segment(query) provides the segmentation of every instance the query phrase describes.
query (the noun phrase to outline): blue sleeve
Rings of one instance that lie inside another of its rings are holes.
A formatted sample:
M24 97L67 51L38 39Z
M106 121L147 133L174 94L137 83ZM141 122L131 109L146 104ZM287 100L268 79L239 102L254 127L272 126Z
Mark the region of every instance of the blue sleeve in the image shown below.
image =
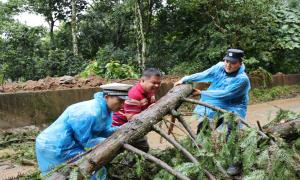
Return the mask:
M85 148L89 148L94 146L100 143L106 139L108 137L112 135L115 131L119 129L120 128L116 126L116 127L107 126L104 130L103 130L96 136L92 136L92 138L88 139L87 144L86 142Z
M92 138L88 140L84 147L87 148L91 148L95 146L106 139L107 138L99 137L94 137L96 138Z
M116 127L107 126L99 135L98 133L98 136L93 137L89 139L88 140L85 146L85 148L89 148L93 147L103 141L108 137L112 135L117 129L118 129L120 128L116 126Z
M88 115L90 114L82 113L84 114L74 115L70 115L68 120L68 124L70 125L73 132L74 138L85 148L90 148L105 140L107 138L103 137L100 137L95 135L93 132L95 132L93 129L95 125L97 118L94 116Z
M233 83L228 86L223 90L209 90L201 91L201 94L210 97L224 100L228 100L238 96L244 95L247 93L249 81L247 78L240 78L235 82Z
M206 70L202 72L198 73L188 76L186 76L181 79L183 83L192 82L209 82L213 81L213 79L215 72L218 68L220 65L219 63Z
M119 129L119 126L115 126L113 127L107 126L104 131L101 132L101 136L106 138L112 135L115 131Z

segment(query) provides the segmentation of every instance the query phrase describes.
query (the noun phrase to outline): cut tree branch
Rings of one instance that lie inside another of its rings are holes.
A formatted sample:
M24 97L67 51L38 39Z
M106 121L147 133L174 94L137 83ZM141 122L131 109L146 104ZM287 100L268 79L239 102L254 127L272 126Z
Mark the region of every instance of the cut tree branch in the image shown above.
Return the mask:
M209 108L215 111L223 113L231 113L233 112L229 112L223 109L213 105L197 100L186 98L182 98L183 101L195 104L201 105ZM263 138L270 139L270 143L273 144L275 144L275 142L271 139L263 132L259 130L257 130L258 134L260 134ZM252 127L242 119L242 118L235 114L238 118L238 122L239 121L246 126L250 128Z
M190 153L176 141L173 139L166 133L161 129L157 127L155 127L154 125L153 130L164 138L170 143L177 149L181 151L186 157L187 158L192 162L194 163L198 163L198 160Z
M179 112L178 112L174 109L172 109L171 112L172 115L177 118L179 122L180 122L190 135L193 139L196 139L196 136L193 132L191 128L185 121L182 117Z
M183 180L189 180L189 178L181 173L175 170L167 164L161 160L151 155L140 150L136 148L131 145L125 143L123 147L127 150L139 155L145 158L146 159L151 161L158 165L176 177Z
M153 130L159 134L163 137L169 142L177 149L181 151L190 161L197 164L198 162L198 160L187 150L176 141L173 139L166 133L161 129L157 127L156 128L154 125ZM204 169L205 175L211 180L216 180L216 178L208 171Z

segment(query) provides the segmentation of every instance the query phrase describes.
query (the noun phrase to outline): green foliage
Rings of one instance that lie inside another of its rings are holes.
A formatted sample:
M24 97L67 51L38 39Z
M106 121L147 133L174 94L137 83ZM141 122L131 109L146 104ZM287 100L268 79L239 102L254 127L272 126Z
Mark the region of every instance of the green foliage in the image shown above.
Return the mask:
M243 180L265 180L267 178L266 175L265 171L261 170L256 170L252 172L243 178L245 179Z
M240 145L242 153L242 157L243 169L244 172L249 173L252 171L253 167L253 166L256 162L257 156L256 158L256 154L258 151L257 147L258 141L258 137L257 133L253 130L251 131L250 131L248 136L242 141Z
M0 142L11 142L13 143L8 143L3 147L9 146L10 150L14 150L12 154L7 154L6 160L7 159L9 159L13 161L14 162L20 163L24 160L35 160L34 143L32 140L26 141L26 139L34 139L39 132L35 130L31 131L25 132L19 132L17 131L13 133L11 132L0 134ZM22 141L24 138L26 143L18 143L20 139Z
M277 112L276 116L273 121L275 122L279 122L283 120L285 121L289 120L293 120L299 118L300 118L300 113L298 113L286 110L281 109Z
M105 64L109 63L112 59L120 61L122 63L131 63L134 55L131 51L130 49L126 48L124 49L116 48L111 44L109 44L102 48L99 48L98 53L97 51L96 56L95 58L97 62L101 64Z
M300 86L298 85L294 85L290 86L278 86L270 88L255 88L250 91L250 103L254 103L263 102L269 101L281 98L292 97L300 93Z
M144 162L144 158L143 158L139 156L135 155L136 165L136 173L138 177L141 177L143 173L142 162L143 160Z
M289 49L291 50L300 48L300 17L299 19L300 13L287 7L284 7L277 10L275 16L276 14L276 21L279 27L278 30L281 35L277 40L278 46L283 49Z
M48 58L43 62L45 63L41 65L44 67L40 68L45 70L47 71L45 73L49 76L56 76L71 75L75 75L82 70L85 64L81 62L83 61L81 57L75 57L71 51L67 50L62 50L57 49L53 50L49 50Z
M126 64L121 64L120 62L116 61L111 61L104 66L100 64L96 61L94 61L87 66L84 71L79 74L83 77L93 76L91 75L96 75L104 77L108 79L113 79L132 78L138 78L139 76L135 71L134 67Z
M71 180L77 180L78 178L79 172L78 171L78 167L74 167L71 172L69 178Z
M81 78L82 77L86 77L85 78L90 76L99 75L103 75L105 73L105 69L102 67L101 66L97 61L92 61L85 69L85 70L80 73Z
M293 0L286 1L276 0L227 1L187 0L167 1L152 0L140 2L144 7L141 12L143 20L142 24L146 40L146 66L157 67L167 73L179 75L195 73L208 68L222 59L228 47L245 49L246 55L244 61L248 71L254 71L258 69L264 69L271 73L281 72L288 73L298 73L300 65L299 57L300 53L300 24L299 3ZM94 1L88 6L85 0L77 0L77 36L80 56L75 58L72 53L72 42L70 16L70 1L54 1L28 0L20 2L11 0L6 3L1 3L0 10L0 46L2 50L0 54L0 64L8 64L9 68L6 77L13 80L24 79L38 79L48 75L52 76L71 75L78 73L93 60L97 61L103 67L112 60L116 60L123 64L129 64L138 70L138 52L140 52L140 34L136 33L136 10L134 1L110 1L106 0ZM49 25L49 30L39 27L29 27L19 23L13 19L14 15L25 11L34 12L43 16ZM55 21L60 21L58 29L53 29Z
M251 180L258 179L266 180L277 179L282 179L286 178L291 179L297 179L296 174L300 167L297 161L292 158L294 156L299 156L299 152L290 150L292 149L284 141L277 141L277 145L270 145L267 140L262 140L256 130L251 128L246 128L240 129L238 124L236 122L236 117L231 114L224 114L223 116L225 124L222 127L215 131L204 129L202 129L198 135L196 140L200 147L199 149L195 145L189 138L181 140L180 143L199 160L199 164L190 163L177 149L171 148L158 152L150 152L155 156L159 158L180 172L192 179L206 179L206 177L203 170L205 169L212 173L218 179L225 179L218 167L222 166L225 170L230 166L234 165L241 168L241 174L232 178L238 178ZM164 170L155 168L149 168L150 163L146 163L146 160L145 163L141 162L143 171L142 179L164 179L173 180L177 179ZM122 174L131 174L130 177L134 179L137 178L136 172L130 170L119 172ZM230 134L228 135L227 127L230 123L232 127ZM110 172L116 174L115 167L111 167ZM207 119L203 121L207 124ZM137 166L133 166L133 168L137 168ZM120 169L120 167L116 167L116 169ZM147 174L152 176L147 176Z
M300 5L299 1L295 0L288 0L287 3L288 1L288 5L291 9L300 10Z
M297 138L294 143L295 147L299 152L300 150L300 138Z
M45 179L42 175L39 170L37 170L33 172L28 174L28 175L20 177L19 179L22 180L44 180Z
M177 64L170 70L169 71L170 74L175 75L187 75L203 71L204 70L205 70L203 63L200 61L196 61L192 62L183 62L177 65Z
M300 113L290 111L281 109L279 109L279 112L278 110L274 119L272 119L272 121L265 125L264 128L267 128L277 123L280 123L285 122L299 118L300 118ZM299 131L298 128L297 130Z
M255 70L248 74L252 77L255 78L256 78L262 82L262 84L263 82L262 87L265 88L267 87L271 85L269 84L273 81L272 74L271 75L268 71L261 67L259 67L259 68Z
M105 67L106 68L105 77L113 79L131 78L137 78L139 77L137 73L135 72L133 67L129 65L125 64L121 64L117 61L112 61L108 63L107 63Z
M5 76L7 72L9 67L7 63L5 63L1 65L0 68L0 84L3 84L5 79Z

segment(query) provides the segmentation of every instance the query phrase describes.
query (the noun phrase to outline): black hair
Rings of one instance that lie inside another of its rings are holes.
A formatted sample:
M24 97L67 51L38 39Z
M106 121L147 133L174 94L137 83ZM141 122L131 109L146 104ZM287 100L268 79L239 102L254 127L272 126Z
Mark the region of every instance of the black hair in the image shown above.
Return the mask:
M153 68L147 68L147 69L143 71L142 77L148 77L157 76L161 77L162 75L161 71L159 69Z

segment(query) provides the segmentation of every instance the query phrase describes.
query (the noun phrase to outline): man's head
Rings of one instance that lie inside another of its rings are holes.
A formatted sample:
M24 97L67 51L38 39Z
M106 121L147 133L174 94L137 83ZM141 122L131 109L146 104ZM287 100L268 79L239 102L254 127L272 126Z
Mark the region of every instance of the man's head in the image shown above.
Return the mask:
M149 68L144 71L140 82L143 88L146 92L154 92L158 90L161 84L161 80L162 74L159 69L153 68Z
M244 51L243 51L239 49L228 49L227 52L226 56L223 58L224 62L224 68L227 73L231 73L235 72L239 69L242 64L242 59L244 55Z
M116 112L120 110L125 100L126 99L121 99L121 98L117 96L106 95L104 96L107 104L108 109L111 111Z
M112 83L110 84L102 85L99 87L103 89L104 98L105 98L109 110L114 112L119 111L123 104L126 99L128 99L128 92L132 85L117 83Z

